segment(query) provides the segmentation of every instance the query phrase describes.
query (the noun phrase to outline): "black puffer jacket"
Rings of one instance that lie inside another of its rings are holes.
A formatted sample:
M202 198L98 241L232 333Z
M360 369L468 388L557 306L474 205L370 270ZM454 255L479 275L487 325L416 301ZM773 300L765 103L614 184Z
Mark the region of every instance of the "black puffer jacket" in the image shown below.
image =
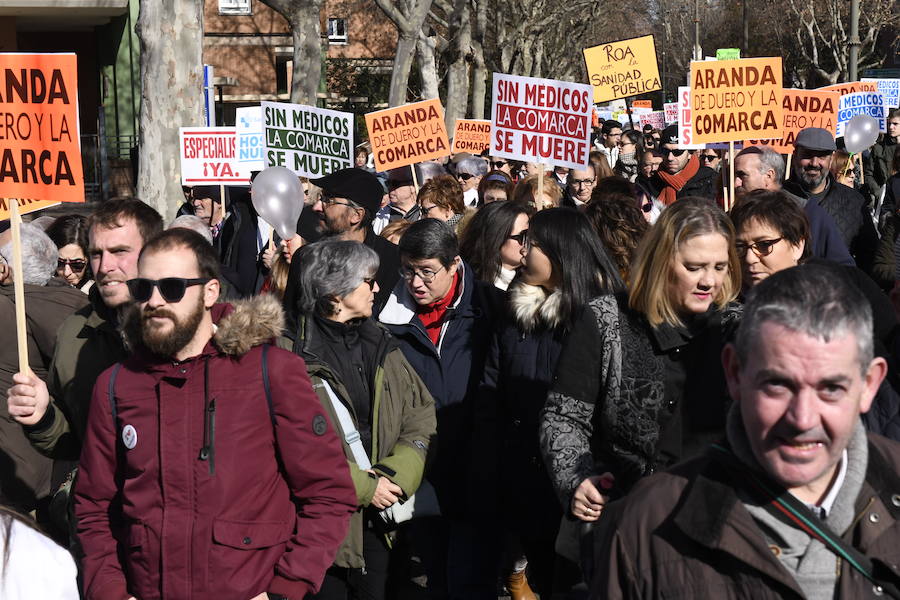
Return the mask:
M693 177L687 181L683 188L675 194L677 199L688 197L699 197L713 200L716 196L715 182L718 174L714 169L705 166L701 166ZM661 192L666 185L658 175L655 175L649 179L648 191L652 194L654 198L658 197Z

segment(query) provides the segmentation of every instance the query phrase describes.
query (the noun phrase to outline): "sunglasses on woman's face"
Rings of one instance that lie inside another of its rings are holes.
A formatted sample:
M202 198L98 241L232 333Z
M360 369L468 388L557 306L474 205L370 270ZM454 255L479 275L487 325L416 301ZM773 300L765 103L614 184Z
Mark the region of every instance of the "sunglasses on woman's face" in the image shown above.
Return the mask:
M204 284L210 281L210 278L184 278L170 277L157 280L153 280L145 278L135 278L127 281L127 286L134 301L141 303L149 301L153 293L154 288L158 288L163 299L169 303L179 302L184 297L187 287Z
M474 177L474 175L467 173L457 173L457 178L464 180L462 181L467 181L472 178Z
M711 162L717 159L719 157L715 155L713 155L701 154L700 157L699 157L701 161L707 162Z
M86 259L70 259L58 258L57 265L57 269L62 270L68 265L73 272L77 273L83 271L86 267Z
M510 235L508 239L515 240L519 244L524 246L527 240L528 230L526 229L515 235Z

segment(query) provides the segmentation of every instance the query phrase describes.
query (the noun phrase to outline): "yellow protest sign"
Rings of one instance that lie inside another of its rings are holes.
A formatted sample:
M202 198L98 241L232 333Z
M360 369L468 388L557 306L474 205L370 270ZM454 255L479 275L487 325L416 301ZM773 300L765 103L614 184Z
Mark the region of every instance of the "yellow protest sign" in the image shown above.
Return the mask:
M373 152L375 167L379 172L449 155L450 151L443 110L439 99L432 99L366 114L365 119Z
M660 79L653 34L640 37L606 43L583 50L589 80L594 90L593 98L596 103L647 93L661 89Z
M782 59L778 57L745 59L726 61L696 61L691 63L691 107L693 118L692 143L709 143L774 138L781 136L783 125L783 94Z
M25 214L29 213L60 204L58 201L18 199L19 214ZM0 198L0 220L5 220L10 218L10 205L15 201L12 199Z
M474 154L479 154L490 146L491 141L490 136L491 129L489 120L457 119L452 144L452 153L456 154L466 152Z
M783 137L769 140L748 140L752 145L767 145L771 147L777 152L784 154L794 153L794 141L798 133L806 128L816 127L828 130L834 136L836 132L838 111L840 100L840 94L835 91L807 90L798 89L785 89L783 99Z

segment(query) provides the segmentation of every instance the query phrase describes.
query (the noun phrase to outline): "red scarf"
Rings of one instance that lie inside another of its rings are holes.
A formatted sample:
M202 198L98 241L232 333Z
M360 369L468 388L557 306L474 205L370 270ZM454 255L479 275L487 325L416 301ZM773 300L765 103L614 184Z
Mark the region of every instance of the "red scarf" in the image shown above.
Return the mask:
M677 194L698 171L700 167L699 160L696 155L692 155L684 168L678 173L673 175L659 169L658 174L666 185L660 193L659 198L664 206L668 206L675 202L677 198Z
M431 304L418 307L417 314L434 346L437 347L439 343L443 320L446 310L456 297L459 286L459 272L454 274L453 281L446 295L441 299Z

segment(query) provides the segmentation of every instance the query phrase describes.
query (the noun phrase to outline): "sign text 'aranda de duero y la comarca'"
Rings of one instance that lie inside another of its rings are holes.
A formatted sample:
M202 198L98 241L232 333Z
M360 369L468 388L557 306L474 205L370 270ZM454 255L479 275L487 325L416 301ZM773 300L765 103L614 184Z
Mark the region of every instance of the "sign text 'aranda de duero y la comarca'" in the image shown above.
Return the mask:
M77 63L75 54L32 54L0 53L0 218L9 218L8 198L18 198L21 213L31 212L59 202L84 202L84 184L80 145L77 86Z
M798 133L806 128L815 127L828 130L834 136L836 131L838 108L840 96L838 92L830 91L795 89L784 89L783 94L783 130L782 137L768 140L762 139L758 140L754 139L749 140L750 145L767 145L777 152L785 154L794 153L794 142Z
M464 119L457 119L452 144L452 153L462 153L466 152L474 154L479 154L490 146L490 121L486 120Z
M589 159L591 124L591 85L494 73L493 77L492 136L490 155L531 162L557 165L584 169Z
M757 58L723 61L696 61L691 63L691 102L693 129L692 143L724 142L781 137L783 125L783 99L782 58Z
M352 166L353 130L353 114L298 104L266 102L261 102L265 138L266 156L266 167L277 166L288 168L298 175L311 178L317 178Z
M375 167L379 172L450 155L450 146L444 119L443 109L438 99L431 99L366 114L365 119L373 152Z

